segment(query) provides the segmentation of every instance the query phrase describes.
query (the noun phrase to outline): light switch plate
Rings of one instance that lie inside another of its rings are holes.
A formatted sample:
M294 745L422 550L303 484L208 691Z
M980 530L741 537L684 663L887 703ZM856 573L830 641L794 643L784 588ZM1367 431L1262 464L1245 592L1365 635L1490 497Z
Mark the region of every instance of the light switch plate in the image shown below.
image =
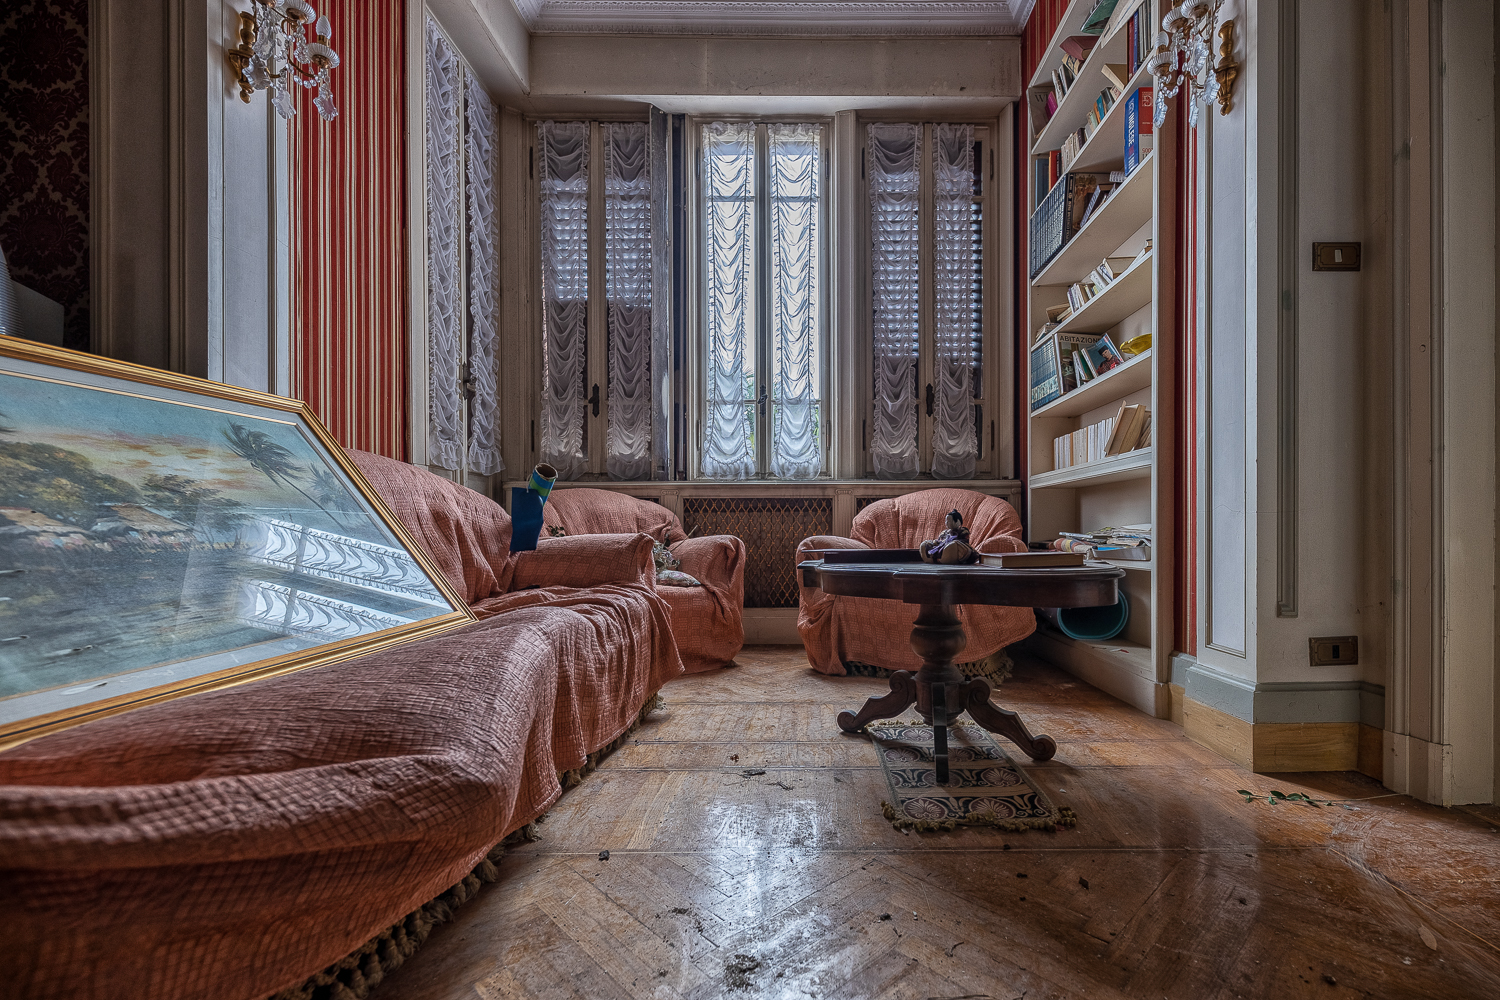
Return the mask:
M1358 636L1339 636L1337 637L1317 637L1309 639L1310 649L1310 662L1312 666L1329 665L1350 665L1358 663Z
M1361 244L1357 242L1336 243L1332 242L1314 242L1313 247L1313 271L1359 271L1361 263Z

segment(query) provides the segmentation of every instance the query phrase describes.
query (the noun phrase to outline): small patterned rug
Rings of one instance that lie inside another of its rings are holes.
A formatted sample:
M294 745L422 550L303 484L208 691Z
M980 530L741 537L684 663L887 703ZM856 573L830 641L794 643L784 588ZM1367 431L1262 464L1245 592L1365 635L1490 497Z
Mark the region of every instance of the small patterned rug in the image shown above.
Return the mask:
M868 726L890 789L891 801L881 803L885 814L896 828L922 831L951 830L961 826L989 826L1016 832L1032 829L1052 830L1077 824L1072 809L1056 807L982 727L964 721L948 729L950 784L937 786L932 727L919 721L873 723Z

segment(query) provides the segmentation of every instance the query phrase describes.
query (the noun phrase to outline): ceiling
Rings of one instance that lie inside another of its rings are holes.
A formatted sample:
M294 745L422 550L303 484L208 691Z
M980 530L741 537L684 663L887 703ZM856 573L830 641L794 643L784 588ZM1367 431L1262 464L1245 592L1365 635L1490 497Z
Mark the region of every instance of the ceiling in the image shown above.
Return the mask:
M773 0L769 2L745 2L741 0L512 0L531 32L541 33L841 36L890 36L1019 35L1036 0L997 0L962 2L931 0L861 3L820 0Z

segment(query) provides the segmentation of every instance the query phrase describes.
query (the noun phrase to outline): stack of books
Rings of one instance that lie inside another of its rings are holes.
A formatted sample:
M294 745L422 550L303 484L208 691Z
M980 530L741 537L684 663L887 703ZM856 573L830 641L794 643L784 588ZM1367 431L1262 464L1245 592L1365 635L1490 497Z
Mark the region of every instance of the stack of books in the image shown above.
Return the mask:
M1053 444L1054 471L1098 461L1133 451L1150 445L1150 409L1141 404L1122 404L1116 416L1080 428L1068 434L1055 438Z
M1053 549L1058 551L1083 554L1087 557L1131 561L1149 561L1151 557L1152 526L1148 524L1101 528L1093 532L1080 533L1062 532L1052 544Z

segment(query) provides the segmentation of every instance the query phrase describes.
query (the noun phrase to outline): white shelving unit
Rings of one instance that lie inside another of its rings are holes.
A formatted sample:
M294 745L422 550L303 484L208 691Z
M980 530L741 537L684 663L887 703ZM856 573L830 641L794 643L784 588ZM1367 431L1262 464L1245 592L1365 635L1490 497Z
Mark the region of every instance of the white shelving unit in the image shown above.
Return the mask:
M1136 256L1150 239L1152 251L1134 262L1129 269L1058 328L1062 332L1107 333L1118 343L1151 332L1153 347L1098 378L1031 412L1027 425L1027 527L1031 541L1051 540L1061 531L1081 531L1119 524L1152 523L1154 544L1151 561L1114 561L1126 574L1122 587L1132 607L1126 632L1108 642L1082 642L1044 626L1031 641L1034 651L1096 686L1160 718L1168 715L1167 683L1170 679L1174 457L1175 257L1174 189L1176 173L1176 107L1154 136L1154 148L1094 212L1088 222L1031 281L1026 301L1028 329L1033 341L1046 321L1046 309L1067 302L1067 286L1082 279L1106 257ZM1033 158L1059 148L1068 135L1083 125L1099 91L1107 85L1103 65L1125 63L1126 23L1138 2L1119 0L1124 12L1115 31L1099 39L1050 121L1045 119L1043 95L1051 90L1051 72L1061 63L1061 42L1078 32L1095 0L1072 0L1028 88ZM1053 469L1053 438L1113 416L1122 403L1142 403L1152 410L1152 447L1064 469ZM1141 67L1084 146L1069 171L1096 173L1124 169L1124 97L1153 81ZM1037 208L1028 175L1029 210Z

